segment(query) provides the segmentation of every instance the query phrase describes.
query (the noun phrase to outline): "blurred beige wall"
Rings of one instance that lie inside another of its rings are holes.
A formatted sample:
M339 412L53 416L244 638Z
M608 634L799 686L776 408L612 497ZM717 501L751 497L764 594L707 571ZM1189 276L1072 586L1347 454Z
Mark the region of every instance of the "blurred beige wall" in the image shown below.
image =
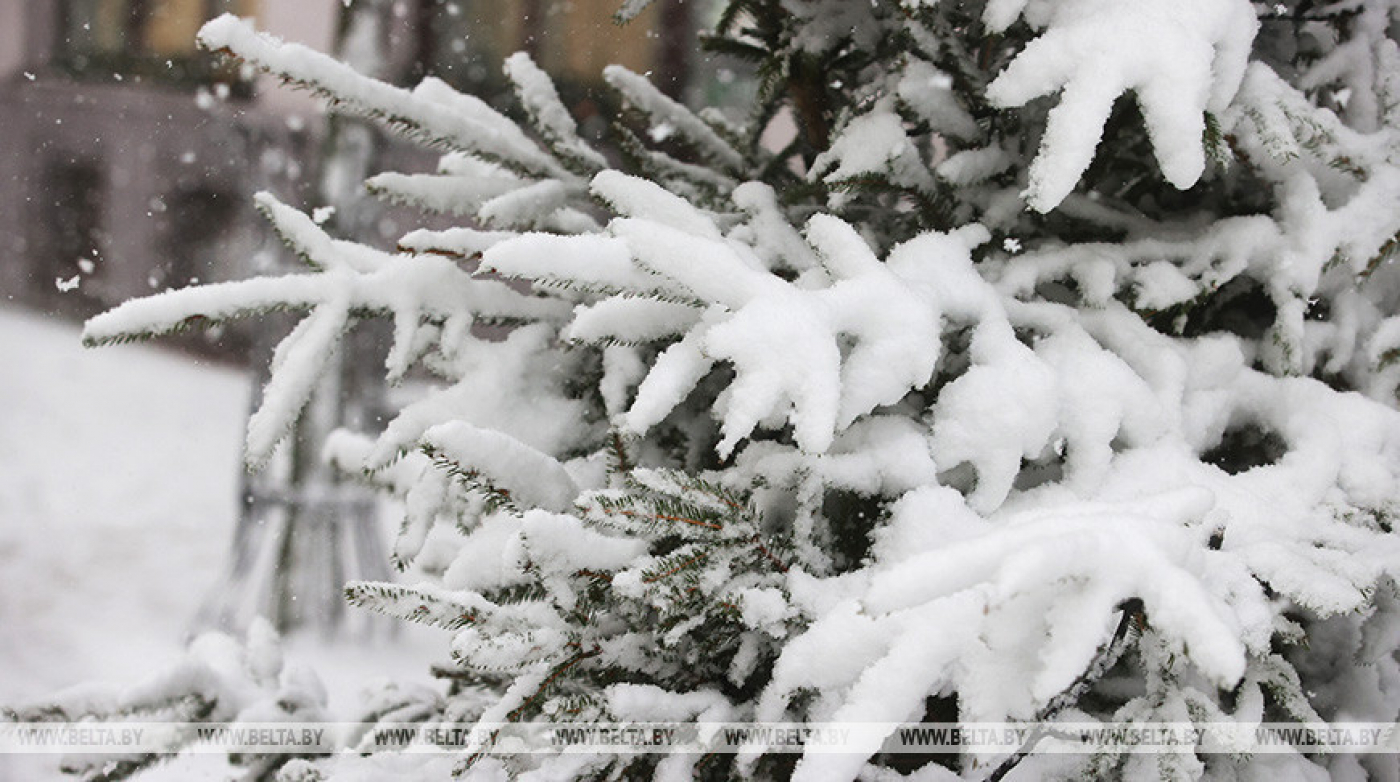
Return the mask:
M320 51L327 51L332 44L335 23L342 6L341 0L297 0L291 3L284 0L265 0L255 5L259 28L267 31L285 40L304 44Z
M342 5L340 0L263 0L257 7L257 23L259 28L288 41L304 44L318 51L328 52L332 46L336 19ZM321 102L311 97L307 92L283 86L274 80L264 77L258 83L258 95L263 104L275 112L306 116L322 112Z
M24 15L27 0L0 0L0 79L8 78L23 66L25 58Z

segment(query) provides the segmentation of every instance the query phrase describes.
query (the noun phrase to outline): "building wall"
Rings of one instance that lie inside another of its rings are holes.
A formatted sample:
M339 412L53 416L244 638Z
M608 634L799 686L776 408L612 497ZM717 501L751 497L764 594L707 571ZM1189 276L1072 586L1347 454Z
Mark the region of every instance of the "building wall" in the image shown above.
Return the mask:
M259 6L257 20L260 28L287 41L299 43L322 52L330 51L333 44L336 17L342 5L340 0L263 0ZM265 77L260 77L257 89L259 100L270 112L305 117L315 116L321 112L320 102L304 91L286 88Z
M7 79L22 67L25 54L25 22L24 18L25 0L0 0L0 80Z
M216 101L201 107L183 93L150 91L123 85L86 85L80 90L65 82L38 80L0 97L0 183L0 249L5 250L0 282L6 294L53 311L84 315L128 298L200 280L232 279L247 275L241 259L254 255L261 240L257 218L247 206L255 189L274 188L294 197L295 186L284 169L257 166L266 151L285 149L297 142L278 118ZM64 292L57 280L71 281L77 275L78 287Z
M190 282L242 278L250 271L248 263L268 241L260 219L249 206L253 191L270 188L295 201L300 186L288 164L307 154L311 134L290 128L283 113L261 101L226 98L212 85L202 88L103 73L78 81L51 65L56 13L54 0L0 0L0 34L5 40L0 60L0 291L5 299L61 315L84 316L126 299ZM293 34L304 34L309 25L294 26L295 15L282 14L278 21ZM192 26L165 20L164 34Z

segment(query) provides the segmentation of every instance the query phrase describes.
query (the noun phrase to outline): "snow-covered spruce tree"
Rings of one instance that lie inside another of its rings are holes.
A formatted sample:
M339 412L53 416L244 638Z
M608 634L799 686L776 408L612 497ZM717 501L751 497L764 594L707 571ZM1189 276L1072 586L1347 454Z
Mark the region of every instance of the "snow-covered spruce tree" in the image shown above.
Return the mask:
M349 584L351 603L445 629L454 663L447 695L389 693L375 712L443 723L568 720L1225 722L1395 720L1400 706L1400 541L1393 527L1400 487L1400 273L1391 260L1400 239L1400 3L1389 1L1104 0L730 0L705 46L755 63L757 100L744 121L686 109L619 66L603 74L624 107L605 146L582 138L546 76L523 54L504 63L520 108L511 118L430 78L406 92L224 17L203 29L201 42L445 151L438 174L374 176L375 194L462 217L465 228L409 233L394 254L331 238L304 214L263 195L258 204L310 269L301 275L185 289L126 304L88 323L89 344L135 339L275 308L308 313L278 350L261 411L248 426L248 463L260 464L289 427L350 321L384 314L394 323L388 382L420 370L442 378L440 391L404 409L380 437L338 436L328 458L402 498L406 513L393 556L423 584ZM793 757L756 743L737 755L335 755L321 770L607 778L882 778L923 764L920 778L1079 775L1138 778L1395 778L1394 757L1253 753L1251 745L1184 747L1175 754L888 756L875 739L845 755ZM785 149L765 149L758 136L781 113L797 128Z

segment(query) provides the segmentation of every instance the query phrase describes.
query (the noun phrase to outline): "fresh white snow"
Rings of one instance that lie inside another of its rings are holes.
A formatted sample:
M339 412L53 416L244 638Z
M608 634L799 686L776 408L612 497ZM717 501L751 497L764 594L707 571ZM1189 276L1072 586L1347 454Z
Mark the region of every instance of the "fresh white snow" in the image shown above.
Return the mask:
M130 679L150 672L163 659L175 658L199 603L218 575L236 516L240 450L251 382L242 373L149 348L127 346L88 351L81 346L77 328L7 309L0 314L0 444L0 656L5 674L0 680L0 703L36 697L66 685L93 679Z
M83 349L78 328L26 312L0 310L0 489L0 704L12 705L45 697L67 687L94 681L133 686L180 661L200 606L222 576L237 512L242 440L252 382L246 373L146 345ZM444 636L404 626L394 638L352 643L298 636L288 639L287 660L311 662L329 688L332 708L352 707L372 681L379 678L424 679L429 663L447 657ZM56 772L57 757L0 756L0 780L65 779ZM223 779L221 756L205 755L182 760L156 777L174 779Z

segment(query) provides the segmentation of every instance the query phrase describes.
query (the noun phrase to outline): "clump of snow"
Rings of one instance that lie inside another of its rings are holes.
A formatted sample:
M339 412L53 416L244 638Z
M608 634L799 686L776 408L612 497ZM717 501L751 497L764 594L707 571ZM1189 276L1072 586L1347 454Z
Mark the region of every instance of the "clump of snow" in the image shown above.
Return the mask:
M852 120L842 129L837 139L813 163L809 176L833 184L874 173L888 173L893 184L915 188L931 189L931 177L916 148L906 134L903 121L894 110L894 101L887 99L877 104L871 111Z

